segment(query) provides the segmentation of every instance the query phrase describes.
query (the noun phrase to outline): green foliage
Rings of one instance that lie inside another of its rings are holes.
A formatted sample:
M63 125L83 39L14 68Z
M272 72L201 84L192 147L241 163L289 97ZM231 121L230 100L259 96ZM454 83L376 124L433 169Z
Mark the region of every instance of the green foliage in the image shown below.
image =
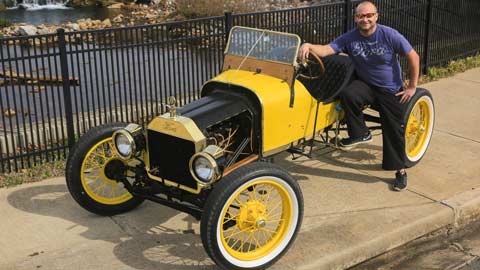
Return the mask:
M293 3L280 0L257 1L247 0L176 0L177 10L177 16L184 18L189 19L223 15L227 11L231 11L235 13L242 13L253 12L263 10L269 5L274 5L277 7L286 7Z
M7 27L12 25L11 21L7 19L3 18L0 18L0 28L2 28Z
M3 4L7 7L14 7L15 5L15 1L13 0L3 0ZM2 2L1 0L0 2Z
M40 181L48 178L60 176L64 176L65 166L66 161L63 158L62 160L58 160L39 165L28 169L25 169L19 172L15 172L6 174L0 174L0 188L5 187L9 187L19 185L24 183L28 183Z
M436 80L447 77L452 76L458 73L460 73L472 68L480 67L480 55L475 55L477 56L468 57L464 59L461 59L449 62L449 65L443 66L431 67L428 72L428 76L427 81Z
M210 1L200 0L179 0L175 3L177 3L177 8L178 14L188 19L215 16L222 15L224 10L224 5L227 0L214 0Z

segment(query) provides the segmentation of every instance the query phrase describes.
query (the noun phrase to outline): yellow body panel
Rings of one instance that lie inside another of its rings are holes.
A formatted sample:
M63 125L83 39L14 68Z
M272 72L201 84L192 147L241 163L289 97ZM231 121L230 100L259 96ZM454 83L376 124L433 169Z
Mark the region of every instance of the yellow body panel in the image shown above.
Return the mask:
M263 155L267 156L283 150L299 140L312 137L317 102L306 89L303 84L298 81L294 82L295 95L293 107L289 107L291 90L288 83L280 79L271 76L240 70L227 70L211 80L212 81L220 82L243 87L255 93L260 101L262 108ZM330 125L336 121L340 115L334 108L339 102L334 102L327 104L320 103L319 107L316 131L319 131Z

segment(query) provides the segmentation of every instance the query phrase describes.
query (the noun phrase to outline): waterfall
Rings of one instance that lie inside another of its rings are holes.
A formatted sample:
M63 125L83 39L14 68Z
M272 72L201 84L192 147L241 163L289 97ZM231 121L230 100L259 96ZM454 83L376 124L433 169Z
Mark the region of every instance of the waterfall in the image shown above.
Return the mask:
M61 0L13 0L15 4L16 7L23 8L29 10L51 9L68 9L70 8L66 6L66 2L65 2Z

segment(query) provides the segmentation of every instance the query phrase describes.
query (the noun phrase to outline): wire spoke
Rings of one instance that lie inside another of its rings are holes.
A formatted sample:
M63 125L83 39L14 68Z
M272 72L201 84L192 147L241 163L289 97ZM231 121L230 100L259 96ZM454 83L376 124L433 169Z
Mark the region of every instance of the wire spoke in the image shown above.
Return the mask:
M98 195L97 191L101 189L101 188L107 183L103 182L101 184L97 186L93 189L92 190L93 193L97 193Z
M277 231L272 230L264 228L261 229L261 230L274 234L278 233L277 232Z
M233 237L234 236L244 232L243 230L239 230L238 232L232 232L232 234L231 234L227 237L228 239Z
M225 224L230 221L235 220L237 220L235 219L239 216L238 215L234 215L236 216L233 216L225 220L224 220L223 224Z

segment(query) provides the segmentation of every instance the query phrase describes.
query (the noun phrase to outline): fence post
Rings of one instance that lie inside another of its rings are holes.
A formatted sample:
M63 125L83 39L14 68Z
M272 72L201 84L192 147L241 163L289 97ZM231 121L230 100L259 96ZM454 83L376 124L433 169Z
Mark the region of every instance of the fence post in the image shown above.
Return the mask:
M431 25L431 20L433 7L432 6L432 1L434 0L427 0L427 9L425 29L424 51L423 56L423 60L424 66L422 71L424 75L428 73L428 62L430 53L429 50L430 45Z
M351 22L352 16L352 4L351 0L345 0L344 21L344 33L348 32Z
M230 31L233 26L233 19L232 12L226 12L224 13L225 17L225 40L228 41Z
M67 129L68 145L69 149L71 149L75 142L75 138L73 118L72 105L70 89L70 81L69 77L67 57L65 35L65 30L60 28L61 29L57 29L58 39L58 43L60 55L60 61L61 73L63 85L63 92L65 109Z

